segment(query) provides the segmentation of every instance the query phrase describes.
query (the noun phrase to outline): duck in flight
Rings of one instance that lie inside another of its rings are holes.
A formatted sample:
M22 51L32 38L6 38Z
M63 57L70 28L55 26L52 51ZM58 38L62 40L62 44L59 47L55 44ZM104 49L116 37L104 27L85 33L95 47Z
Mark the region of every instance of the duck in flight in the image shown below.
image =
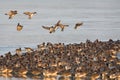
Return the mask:
M57 27L58 26L53 27L55 26L48 27L46 26L42 26L43 28L49 30L49 33L52 33L56 31Z
M78 22L80 23L76 23L74 29L76 29L82 25L83 25L83 22Z
M28 16L28 19L31 19L33 15L37 14L37 12L26 12L22 13Z
M61 21L60 19L55 25L55 27L60 27L62 32L63 30L64 32L64 28L70 26L68 25L64 25L60 23Z
M17 31L21 31L23 28L22 24L21 26L20 23L18 23L17 26Z
M16 12L18 11L14 10L15 11L11 10L7 13L4 14L9 16L9 19L11 19L18 13Z

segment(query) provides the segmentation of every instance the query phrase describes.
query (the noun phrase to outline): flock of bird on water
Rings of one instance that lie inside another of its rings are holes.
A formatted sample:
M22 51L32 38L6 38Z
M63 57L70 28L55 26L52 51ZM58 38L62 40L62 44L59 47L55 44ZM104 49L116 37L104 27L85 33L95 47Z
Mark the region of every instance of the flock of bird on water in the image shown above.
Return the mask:
M50 42L47 43L43 42L42 44L38 44L36 49L29 48L25 48L25 53L21 48L17 49L15 54L13 54L10 52L9 52L4 55L0 55L0 76L14 77L27 78L29 77L36 80L120 80L120 58L119 58L115 55L120 54L120 40L114 41L110 39L109 41L103 42L97 39L93 42L87 39L85 43L82 43L82 42L78 44L77 43L71 44L57 43L53 44Z
M93 42L89 40L86 41L86 43L74 44L70 44L66 45L63 43L59 43L53 44L49 42L47 44L43 42L42 44L37 45L37 49L33 49L28 47L25 47L25 52L20 48L16 49L16 53L14 54L13 54L10 52L9 52L4 55L0 55L0 76L9 76L14 75L14 76L26 78L26 76L32 76L36 78L36 79L45 80L120 80L120 59L116 56L119 52L120 54L120 40L114 41L111 39L108 41L104 42L100 41L98 39ZM49 30L49 33L53 33L54 32L59 28L61 28L61 31L64 31L64 28L69 26L70 25L65 25L61 23L61 20L59 20L55 25L50 27L45 26L41 26L45 29ZM12 19L17 13L16 9L15 11L11 10L10 12L4 14L9 16L9 19ZM22 14L28 15L28 19L31 19L33 15L37 13L38 12L25 12ZM21 31L23 28L23 27L19 22L17 26L17 31ZM74 28L76 29L82 25L84 24L81 21L80 23L76 23Z
M61 28L61 31L63 31L65 27L68 27L70 25L65 25L61 23L61 20L60 20L53 26L49 26L51 27L46 26L42 26L44 29L49 30L49 33L53 33L54 32L59 28ZM17 14L19 13L15 10L11 10L7 13L4 14L9 16L9 19L11 19ZM30 19L31 19L33 15L37 14L37 12L24 12L23 14L27 15L29 20ZM17 25L17 31L21 31L23 28L23 24L22 26L19 22ZM76 29L82 25L83 25L83 22L78 22L80 23L76 23L74 29Z

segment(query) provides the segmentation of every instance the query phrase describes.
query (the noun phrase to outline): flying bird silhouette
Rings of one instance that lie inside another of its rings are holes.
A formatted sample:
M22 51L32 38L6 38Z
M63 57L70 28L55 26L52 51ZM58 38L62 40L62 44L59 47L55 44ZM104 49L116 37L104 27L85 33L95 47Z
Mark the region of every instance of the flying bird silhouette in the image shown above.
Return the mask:
M18 13L16 12L18 11L14 10L15 11L11 10L7 13L4 14L9 16L9 19L11 19Z
M25 12L22 14L28 15L28 19L31 19L33 15L37 14L37 12Z
M74 29L76 29L82 25L83 25L83 22L78 22L80 23L76 23Z
M21 26L20 23L18 23L17 26L17 31L21 31L23 28L22 24Z
M44 29L49 30L49 33L52 33L56 31L57 27L55 26L56 27L52 26L51 27L43 26L42 26Z
M65 25L60 23L61 21L60 19L55 25L55 27L60 27L62 32L63 30L64 32L64 28L69 26L70 25Z

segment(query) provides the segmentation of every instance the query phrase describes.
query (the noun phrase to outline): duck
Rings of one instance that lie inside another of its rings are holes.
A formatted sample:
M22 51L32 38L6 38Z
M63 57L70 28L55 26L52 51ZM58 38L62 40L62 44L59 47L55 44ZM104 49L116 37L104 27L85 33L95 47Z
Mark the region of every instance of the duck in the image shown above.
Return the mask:
M42 44L37 45L37 49L38 51L42 51L46 49L46 46L44 41Z
M1 70L1 73L4 74L9 74L13 71L11 67L7 68L6 66L3 66Z
M32 68L30 69L30 73L34 76L38 76L42 74L43 70L43 68L41 68L35 67L37 68Z
M17 55L21 55L22 50L20 49L22 48L18 48L17 50L16 48L16 53Z
M77 77L81 78L82 77L86 77L87 73L88 72L84 72L76 71L75 75L76 79Z
M51 27L43 26L42 26L44 29L49 30L49 33L52 33L56 31L57 27L55 26L56 27L52 26Z
M95 80L99 78L101 76L97 73L93 73L91 77L91 80Z
M101 76L102 80L108 80L108 71L103 71L101 74Z
M62 74L62 76L66 77L70 77L71 75L70 71L64 71Z
M20 23L18 23L17 26L17 31L21 31L23 28L22 24L21 26Z
M28 47L24 47L26 52L33 52L34 50L32 48Z
M9 52L5 54L5 56L8 60L9 59L13 56L12 55L10 51Z
M58 73L59 76L65 80L70 80L70 77L72 77L72 74L70 70L65 70L64 68L62 71L61 69Z
M53 69L51 66L51 68L43 71L43 75L46 77L53 77L57 76L57 71L55 67Z
M28 19L31 19L33 15L37 14L37 12L25 12L22 14L28 15Z
M31 71L32 75L35 75L36 76L41 74L41 72L37 70L33 70Z
M120 80L120 73L118 73L117 76L118 80Z
M82 25L83 25L83 22L78 22L80 23L76 23L74 29L76 29Z
M111 79L116 79L117 77L117 75L115 74L110 74L109 77Z
M11 10L7 13L4 14L9 16L9 19L11 19L17 14L17 10Z
M26 75L28 71L28 70L23 68L19 68L13 73L16 73L18 75Z
M55 25L55 27L60 27L62 32L63 30L64 32L64 28L70 26L68 25L64 25L60 23L61 21L60 19Z

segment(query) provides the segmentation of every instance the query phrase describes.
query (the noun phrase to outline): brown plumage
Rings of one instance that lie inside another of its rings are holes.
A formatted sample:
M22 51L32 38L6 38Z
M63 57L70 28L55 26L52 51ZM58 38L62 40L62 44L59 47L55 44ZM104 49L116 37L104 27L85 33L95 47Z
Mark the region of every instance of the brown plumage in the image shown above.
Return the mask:
M9 16L9 19L11 19L18 13L16 12L18 11L14 10L15 11L11 10L7 13L4 14Z
M60 27L62 32L63 30L64 32L64 28L70 26L68 25L64 25L60 23L61 21L60 19L55 25L55 27Z
M25 47L25 50L26 52L30 52L35 51L33 49L29 47Z
M42 26L43 28L49 30L49 33L52 33L56 31L57 27L55 26L56 27L50 26L52 27Z
M22 50L20 49L22 48L18 48L17 50L16 48L16 53L17 55L21 55Z
M18 23L17 27L17 31L21 31L23 28L22 24L21 26L20 23Z
M80 23L76 23L74 28L76 29L82 25L84 24L81 22Z
M28 19L31 19L33 15L37 13L38 12L25 12L22 14L28 15Z

